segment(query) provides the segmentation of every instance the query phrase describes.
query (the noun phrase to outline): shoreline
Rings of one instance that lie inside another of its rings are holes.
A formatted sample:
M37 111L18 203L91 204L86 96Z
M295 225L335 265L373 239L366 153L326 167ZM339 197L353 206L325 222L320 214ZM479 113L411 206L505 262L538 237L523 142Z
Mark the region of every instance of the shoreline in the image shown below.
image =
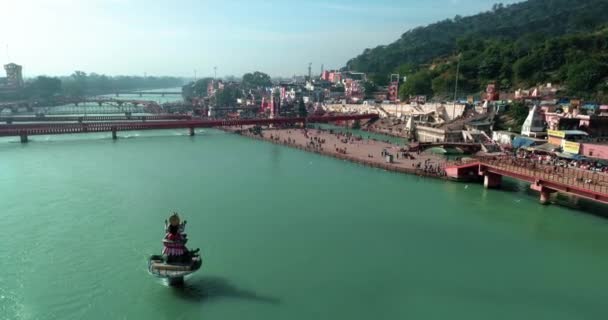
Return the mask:
M400 166L383 162L374 161L352 155L332 152L321 149L313 148L297 143L292 143L274 139L267 136L261 136L256 134L252 134L241 128L224 128L223 131L245 137L267 142L324 156L330 157L335 159L348 161L357 164L382 170L421 177L432 178L445 181L455 181L444 174L444 167L447 162L447 160L440 162L439 166L441 169L439 174L426 171L420 168L412 168ZM288 129L265 129L262 133L276 132ZM290 129L293 130L303 130L301 129ZM311 131L318 129L309 129Z
M450 178L445 171L445 166L451 164L450 160L443 159L439 164L441 174L430 172L420 169L400 166L393 164L371 160L347 154L341 154L325 150L309 147L296 143L290 143L279 140L273 139L269 136L262 136L248 132L248 129L240 128L224 128L222 131L240 136L274 144L341 160L368 167L396 173L450 182L463 183L483 183L483 180L462 180ZM585 212L597 216L608 218L608 216L601 212L603 206L594 202L565 193L558 193L552 195L551 203L559 206ZM302 130L301 128L295 129L266 129L262 133ZM428 156L419 158L420 159L428 159L432 157ZM564 201L564 197L569 200Z

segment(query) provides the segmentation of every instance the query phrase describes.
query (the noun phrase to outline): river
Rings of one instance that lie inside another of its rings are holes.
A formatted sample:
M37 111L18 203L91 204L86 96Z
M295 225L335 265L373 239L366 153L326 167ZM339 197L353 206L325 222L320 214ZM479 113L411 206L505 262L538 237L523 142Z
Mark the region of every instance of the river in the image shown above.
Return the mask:
M367 319L605 319L608 281L603 272L608 269L608 220L557 206L539 206L537 197L514 183L508 191L484 190L481 186L430 180L387 172L213 130L198 130L196 137L188 137L186 130L160 132L122 132L118 141L112 141L109 134L33 137L30 144L21 144L12 139L0 140L0 192L3 206L0 239L0 319ZM185 288L170 288L146 273L146 257L160 251L164 219L175 209L186 217L190 246L202 248L204 268L187 280Z

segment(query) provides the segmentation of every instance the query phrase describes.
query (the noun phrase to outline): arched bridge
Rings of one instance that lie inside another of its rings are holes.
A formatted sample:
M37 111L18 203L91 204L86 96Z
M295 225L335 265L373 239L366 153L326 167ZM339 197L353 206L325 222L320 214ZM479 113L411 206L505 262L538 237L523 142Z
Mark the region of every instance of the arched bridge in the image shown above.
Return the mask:
M157 102L148 100L126 99L100 98L67 98L60 101L65 105L61 106L49 107L41 108L45 114L72 114L82 112L79 108L87 108L87 105L96 105L99 107L108 107L107 113L116 113L117 111L126 112L146 112L158 114L163 112L162 107ZM106 113L104 109L100 110L95 110L95 113ZM69 108L71 104L73 107ZM56 109L61 108L60 111Z
M165 97L163 96L170 95L182 95L182 92L176 91L155 91L157 92L149 91L127 91L123 92L116 92L115 94L117 97L121 95L139 95L140 97L148 95L153 95L157 96L159 95Z

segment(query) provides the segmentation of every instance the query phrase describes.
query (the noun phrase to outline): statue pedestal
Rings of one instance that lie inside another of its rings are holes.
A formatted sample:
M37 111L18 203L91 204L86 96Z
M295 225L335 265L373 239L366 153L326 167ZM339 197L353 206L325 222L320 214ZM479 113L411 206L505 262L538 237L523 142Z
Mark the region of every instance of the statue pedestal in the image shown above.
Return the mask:
M171 286L182 286L184 283L184 277L171 277L173 278L168 278L168 284Z

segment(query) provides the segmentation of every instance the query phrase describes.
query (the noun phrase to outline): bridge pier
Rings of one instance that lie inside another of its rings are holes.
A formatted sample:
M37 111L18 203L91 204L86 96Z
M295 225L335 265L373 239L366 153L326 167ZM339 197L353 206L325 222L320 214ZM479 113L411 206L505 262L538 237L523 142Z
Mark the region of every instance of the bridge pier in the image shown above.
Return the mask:
M28 137L26 133L21 133L20 135L20 139L21 143L28 143L29 139L28 141Z
M117 140L118 136L117 138L117 129L116 127L112 127L111 131L112 133L112 138L113 140Z
M550 203L550 199L551 193L549 190L542 190L540 193L540 202L542 205L546 205Z
M542 205L546 205L550 204L551 196L551 194L557 192L556 190L550 189L549 189L538 182L533 184L529 187L533 190L541 192L540 193L540 202Z
M487 189L495 188L499 188L501 184L502 180L502 176L494 173L486 172L484 175L484 187Z
M195 132L194 127L189 127L189 134L190 136L194 136L195 134Z

